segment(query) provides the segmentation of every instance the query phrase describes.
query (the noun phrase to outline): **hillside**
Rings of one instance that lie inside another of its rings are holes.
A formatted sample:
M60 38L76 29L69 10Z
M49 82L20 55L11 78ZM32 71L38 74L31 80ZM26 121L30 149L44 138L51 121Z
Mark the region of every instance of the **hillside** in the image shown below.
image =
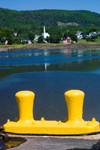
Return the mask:
M58 10L45 10L27 11L18 11L6 9L0 8L0 25L1 27L16 28L22 27L39 26L44 26L42 25L49 26L68 26L70 25L82 27L86 27L95 26L100 27L100 14L99 14L92 12L88 11L84 11L80 10L81 11L76 11Z

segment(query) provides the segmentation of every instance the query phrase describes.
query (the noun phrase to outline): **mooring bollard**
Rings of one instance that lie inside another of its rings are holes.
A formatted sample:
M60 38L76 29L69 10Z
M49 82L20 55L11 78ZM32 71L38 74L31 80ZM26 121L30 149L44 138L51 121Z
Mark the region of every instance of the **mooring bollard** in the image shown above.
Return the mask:
M83 122L82 116L83 110L83 106L84 96L84 92L83 92L79 90L72 90L65 92L65 94L64 94L67 106L68 112L68 121L77 122L81 122L82 121Z
M100 131L99 126L99 122L96 121L94 117L92 120L93 121L84 121L82 117L83 109L84 92L83 92L79 90L72 90L65 92L65 94L64 94L67 105L68 111L68 119L65 118L65 121L46 121L43 117L39 120L34 120L33 117L33 104L35 95L33 92L29 91L21 91L17 93L16 94L15 96L17 101L19 112L19 121L16 117L15 121L10 121L9 119L5 125L4 123L4 132L8 132L18 134L28 134L47 135L71 135L88 134Z
M23 122L24 124L24 122L28 123L33 122L33 106L35 94L33 92L29 91L19 91L21 92L17 92L15 95L18 106L19 114L19 122Z

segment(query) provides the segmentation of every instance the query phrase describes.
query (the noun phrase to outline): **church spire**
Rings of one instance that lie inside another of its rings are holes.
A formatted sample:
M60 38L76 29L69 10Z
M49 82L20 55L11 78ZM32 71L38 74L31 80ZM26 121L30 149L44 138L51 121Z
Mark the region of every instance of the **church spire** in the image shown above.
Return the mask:
M44 27L44 34L45 32L45 25Z

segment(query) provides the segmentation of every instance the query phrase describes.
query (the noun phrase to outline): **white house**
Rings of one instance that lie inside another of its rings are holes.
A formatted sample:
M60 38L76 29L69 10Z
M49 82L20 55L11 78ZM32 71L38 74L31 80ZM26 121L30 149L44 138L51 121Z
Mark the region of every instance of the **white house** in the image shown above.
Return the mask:
M77 31L77 35L76 33L77 39L83 39L83 32L81 31Z
M89 37L96 36L98 34L95 32L90 32L89 35Z

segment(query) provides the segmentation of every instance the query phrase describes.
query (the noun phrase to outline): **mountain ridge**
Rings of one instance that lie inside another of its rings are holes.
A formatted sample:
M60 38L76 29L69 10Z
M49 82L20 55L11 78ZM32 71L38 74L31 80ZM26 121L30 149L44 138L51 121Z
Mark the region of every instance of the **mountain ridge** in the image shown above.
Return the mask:
M22 11L12 10L8 9L0 8L0 25L1 27L12 28L26 27L37 26L44 26L42 25L49 26L76 26L74 25L81 27L88 27L95 26L100 27L100 14L86 10L60 10L52 9L34 10ZM60 25L58 24L61 23Z

